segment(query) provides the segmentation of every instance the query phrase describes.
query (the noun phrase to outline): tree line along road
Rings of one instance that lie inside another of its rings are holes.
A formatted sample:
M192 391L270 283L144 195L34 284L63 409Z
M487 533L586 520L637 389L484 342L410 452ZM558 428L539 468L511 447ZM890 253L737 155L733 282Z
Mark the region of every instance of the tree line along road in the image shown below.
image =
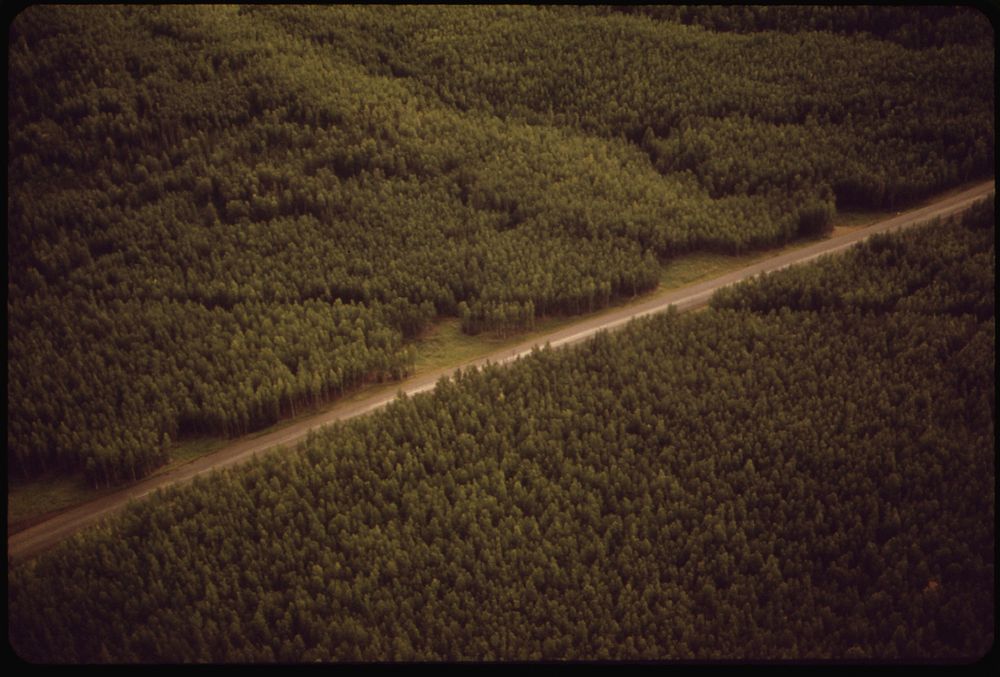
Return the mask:
M617 328L636 318L663 311L673 306L680 312L704 306L715 291L759 274L810 261L820 256L841 252L875 234L899 230L937 218L948 217L966 209L974 202L995 191L995 180L991 179L949 196L866 227L768 258L740 269L707 281L653 294L644 300L604 312L553 332L459 365L441 369L401 381L393 392L376 393L359 400L339 403L324 412L269 433L234 440L222 449L169 471L154 475L114 493L70 509L16 533L8 535L8 562L30 558L80 530L120 510L131 501L140 500L160 488L187 481L203 473L244 462L265 451L298 443L310 431L328 424L368 413L389 403L401 392L410 395L432 389L441 378L448 377L457 370L490 363L498 364L513 361L546 344L552 347L572 344L586 339L598 332Z

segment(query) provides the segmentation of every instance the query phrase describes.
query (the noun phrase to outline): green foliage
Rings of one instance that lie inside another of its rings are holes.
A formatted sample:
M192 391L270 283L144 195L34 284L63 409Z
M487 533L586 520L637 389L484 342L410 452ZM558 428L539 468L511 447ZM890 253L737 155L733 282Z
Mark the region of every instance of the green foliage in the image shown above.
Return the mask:
M976 265L962 278L951 262L974 245L994 257L992 204L984 204L964 220L881 239L807 275L794 268L767 278L775 295L848 284L855 273L879 290L910 284L908 299L885 304L882 291L806 308L767 300L758 283L740 287L715 308L691 315L661 314L571 349L537 351L512 365L463 372L426 394L401 398L379 413L316 433L302 446L165 491L105 525L9 572L10 643L26 658L56 662L577 659L887 659L960 661L982 656L992 646L995 533L995 318L955 302L971 289L993 288L993 267ZM891 251L897 268L870 258Z
M777 32L716 33L676 22L708 23L685 15L664 20L570 7L212 6L36 6L18 14L9 32L8 165L9 468L27 478L52 469L86 469L94 485L137 478L165 460L163 441L197 431L238 435L370 379L400 377L411 367L404 344L437 315L460 315L464 331L505 334L531 328L537 317L585 312L656 286L659 260L697 248L737 252L825 229L837 204L896 205L993 170L992 44L964 13L921 14L912 31L895 13L862 15L849 8L822 10L823 21L876 22L868 34L801 33L802 10L775 10ZM752 12L743 20L748 31L771 26ZM904 32L936 36L910 45Z
M904 46L917 49L967 43L971 44L993 39L989 21L976 8L947 6L833 6L825 5L782 7L766 6L678 6L644 7L615 6L609 11L642 14L658 20L698 25L711 30L740 32L779 31L788 33L821 31L847 35L869 35L896 42Z
M759 313L786 307L795 310L815 310L850 308L882 312L895 311L923 312L936 316L945 313L957 315L970 314L984 320L995 315L995 294L991 272L995 265L993 250L993 212L995 200L993 196L977 204L964 215L961 222L938 226L925 225L899 235L877 234L860 245L857 252L848 257L826 257L813 266L804 266L755 278L742 285L721 290L710 300L714 308L749 309ZM957 232L948 237L927 232L946 227Z
M747 34L714 33L673 23L699 8L662 8L673 20L655 22L611 12L582 12L569 8L456 8L432 15L422 12L396 12L386 16L375 10L330 14L329 21L343 25L385 23L397 36L390 58L407 65L407 78L427 86L446 102L537 125L567 127L609 139L625 138L644 149L653 165L667 176L689 171L713 197L745 194L780 202L799 191L814 195L833 188L839 204L871 207L899 205L955 180L992 171L992 100L983 84L992 81L992 29L983 15L967 10L920 13L912 7L860 13L853 8L755 8L780 22L746 22ZM933 49L910 49L876 37L909 30L947 33ZM845 36L809 29L811 11L856 27ZM700 8L714 15L739 15L740 7ZM327 28L319 16L307 32L313 39Z

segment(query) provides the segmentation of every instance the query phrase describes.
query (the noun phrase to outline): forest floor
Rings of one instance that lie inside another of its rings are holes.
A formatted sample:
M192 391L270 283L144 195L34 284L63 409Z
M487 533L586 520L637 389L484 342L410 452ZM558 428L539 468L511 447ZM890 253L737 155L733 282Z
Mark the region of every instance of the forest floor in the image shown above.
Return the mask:
M666 262L657 289L587 314L573 316L540 318L531 332L499 337L489 334L469 337L460 331L458 318L442 317L413 342L418 352L413 372L401 381L369 384L335 400L299 411L297 416L238 439L202 438L179 442L171 451L171 461L148 478L124 487L93 490L86 485L83 476L46 477L29 482L8 481L8 558L30 556L107 514L162 487L190 479L209 470L247 460L268 449L296 444L312 429L374 410L392 401L401 391L409 395L428 390L457 368L514 360L547 343L553 347L582 340L599 331L621 326L633 318L664 310L671 305L683 310L704 306L714 290L754 275L844 249L874 233L904 227L961 210L994 190L994 180L968 184L931 198L904 213L870 212L847 212L837 217L832 232L822 237L797 240L785 246L759 250L736 256L711 253L694 253Z

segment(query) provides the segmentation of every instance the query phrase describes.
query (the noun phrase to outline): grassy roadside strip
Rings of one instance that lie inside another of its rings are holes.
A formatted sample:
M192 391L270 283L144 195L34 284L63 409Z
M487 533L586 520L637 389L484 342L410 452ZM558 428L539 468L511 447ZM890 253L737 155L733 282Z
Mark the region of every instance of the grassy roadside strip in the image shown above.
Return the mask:
M589 319L644 301L659 294L680 289L749 265L757 261L803 247L826 237L796 240L786 245L756 250L739 255L698 252L677 257L663 264L659 285L655 290L633 298L620 299L607 307L587 314L539 318L532 331L512 334L502 338L486 333L471 337L461 332L458 318L441 317L413 341L417 354L411 377L446 368L451 368ZM64 510L121 490L123 486L106 489L93 489L88 486L82 472L72 475L48 476L29 481L8 480L8 534L15 533ZM343 396L309 407L302 407L296 417L284 419L247 436L253 438L273 432L338 406L399 389L399 381L365 384ZM232 441L221 437L201 437L178 442L170 449L170 461L152 475L164 473L218 450ZM862 228L890 216L892 212L846 212L835 217L833 234ZM971 182L939 195L933 196L910 208L917 208L968 188Z

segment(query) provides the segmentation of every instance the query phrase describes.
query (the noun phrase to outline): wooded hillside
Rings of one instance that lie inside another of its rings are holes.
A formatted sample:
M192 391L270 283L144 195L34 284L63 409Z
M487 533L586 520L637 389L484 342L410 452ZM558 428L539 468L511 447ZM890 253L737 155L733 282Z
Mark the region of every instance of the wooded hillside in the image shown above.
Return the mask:
M994 273L995 229L993 199L961 220L873 240L850 254L737 287L701 313L650 317L576 348L539 351L509 366L470 372L364 418L326 429L302 445L164 492L10 572L10 639L22 656L43 661L226 661L628 659L889 659L963 661L983 656L994 641L995 350ZM864 279L858 292L836 290L844 279Z
M374 379L400 377L413 365L407 342L438 315L459 316L466 331L512 331L532 326L537 316L583 312L656 286L661 265L680 252L708 248L734 252L823 230L838 206L893 207L994 170L993 45L985 18L970 10L868 17L816 23L793 10L734 22L741 32L723 32L718 19L646 15L566 7L80 6L32 6L16 17L9 30L8 121L8 468L19 476L85 468L92 484L105 485L141 476L163 462L171 442L191 434L236 434L266 426L302 406ZM927 30L932 38L909 41L898 36Z

